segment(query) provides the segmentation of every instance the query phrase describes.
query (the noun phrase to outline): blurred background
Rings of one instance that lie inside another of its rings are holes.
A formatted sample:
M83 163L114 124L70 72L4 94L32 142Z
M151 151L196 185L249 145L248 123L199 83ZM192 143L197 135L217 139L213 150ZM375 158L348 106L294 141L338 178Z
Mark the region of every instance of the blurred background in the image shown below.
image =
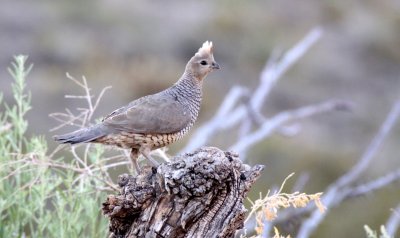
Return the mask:
M95 94L108 85L113 86L105 95L95 117L99 118L138 97L157 92L173 84L180 76L188 59L193 55L205 40L213 41L215 48L214 57L223 69L210 75L204 85L204 99L197 127L212 117L228 90L235 85L242 85L253 89L258 85L260 73L273 50L284 51L291 47L317 25L324 29L323 37L275 86L263 109L267 117L278 112L334 98L353 101L355 107L352 113L340 112L326 113L302 121L302 131L294 137L275 135L256 145L248 156L250 164L261 163L267 166L261 179L252 190L251 198L257 198L259 192L266 193L269 188L282 182L293 171L299 176L306 173L311 177L302 191L312 193L322 191L357 161L369 144L400 92L400 2L395 0L365 1L353 0L343 1L317 0L291 1L287 0L249 1L169 1L167 5L159 1L49 1L21 1L3 0L0 7L0 91L4 92L5 100L11 102L11 78L6 70L15 54L27 54L34 65L27 84L32 93L33 108L28 115L30 134L43 134L52 142L50 129L58 124L47 115L69 108L79 107L81 101L63 98L65 94L80 94L77 87L65 77L66 71L78 79L84 74ZM396 184L370 195L349 200L330 212L313 237L362 237L364 223L376 229L384 223L400 200L400 185ZM399 157L400 126L396 126L368 171L365 181L378 177L400 166ZM225 143L229 130L208 144L225 149L230 145ZM170 154L174 153L184 146L185 140L171 146ZM68 132L70 127L56 133Z

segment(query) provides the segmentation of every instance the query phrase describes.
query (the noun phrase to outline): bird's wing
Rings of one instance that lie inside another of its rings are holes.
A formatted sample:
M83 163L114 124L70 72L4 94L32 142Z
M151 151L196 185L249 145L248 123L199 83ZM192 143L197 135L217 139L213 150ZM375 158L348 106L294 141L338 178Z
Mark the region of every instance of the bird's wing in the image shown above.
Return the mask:
M154 95L150 95L136 100L125 106L114 111L103 119L103 124L113 130L120 131L124 131L136 133L147 133L151 134L164 133L174 133L179 131L186 127L190 123L191 117L189 109L178 102L173 96L165 94L156 94Z

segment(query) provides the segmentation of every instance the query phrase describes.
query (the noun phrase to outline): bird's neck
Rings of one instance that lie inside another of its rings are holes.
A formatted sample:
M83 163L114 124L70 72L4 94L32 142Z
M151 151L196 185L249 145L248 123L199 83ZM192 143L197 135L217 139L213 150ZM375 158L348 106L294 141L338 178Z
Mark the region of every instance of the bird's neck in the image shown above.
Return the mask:
M199 105L201 101L202 97L202 80L197 79L194 75L189 72L185 72L182 76L175 84L173 88L179 92L180 94L179 96L184 98L189 102L194 103Z
M200 78L190 71L186 70L178 81L177 84L184 84L188 86L192 86L194 88L202 88L203 78Z
M165 92L171 95L186 108L190 111L191 117L191 121L187 127L189 128L193 125L196 120L198 116L199 111L202 98L202 80L199 80L195 77L189 73L185 72L179 80L175 83L173 87L170 88Z

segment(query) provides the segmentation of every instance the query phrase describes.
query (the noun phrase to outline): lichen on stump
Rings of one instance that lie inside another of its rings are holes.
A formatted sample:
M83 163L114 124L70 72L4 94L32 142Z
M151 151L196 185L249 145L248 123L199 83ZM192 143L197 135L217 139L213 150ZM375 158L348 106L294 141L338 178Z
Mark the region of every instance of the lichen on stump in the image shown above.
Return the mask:
M251 186L259 176L264 166L258 165L251 167L241 162L237 154L230 152L224 152L214 147L205 147L194 152L175 157L172 162L160 165L156 170L146 166L140 175L134 176L125 174L120 176L119 183L121 190L118 195L109 195L103 205L103 212L109 219L110 237L233 237L237 230L242 228L246 210L243 205L243 200Z

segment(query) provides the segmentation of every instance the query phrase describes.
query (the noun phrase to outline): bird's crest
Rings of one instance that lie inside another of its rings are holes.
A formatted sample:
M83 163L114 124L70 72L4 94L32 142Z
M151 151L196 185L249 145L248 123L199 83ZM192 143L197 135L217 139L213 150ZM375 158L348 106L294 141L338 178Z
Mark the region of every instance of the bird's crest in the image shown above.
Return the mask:
M201 48L200 48L196 54L197 55L202 55L200 56L209 55L213 54L213 45L211 41L207 41L205 42L204 42Z

